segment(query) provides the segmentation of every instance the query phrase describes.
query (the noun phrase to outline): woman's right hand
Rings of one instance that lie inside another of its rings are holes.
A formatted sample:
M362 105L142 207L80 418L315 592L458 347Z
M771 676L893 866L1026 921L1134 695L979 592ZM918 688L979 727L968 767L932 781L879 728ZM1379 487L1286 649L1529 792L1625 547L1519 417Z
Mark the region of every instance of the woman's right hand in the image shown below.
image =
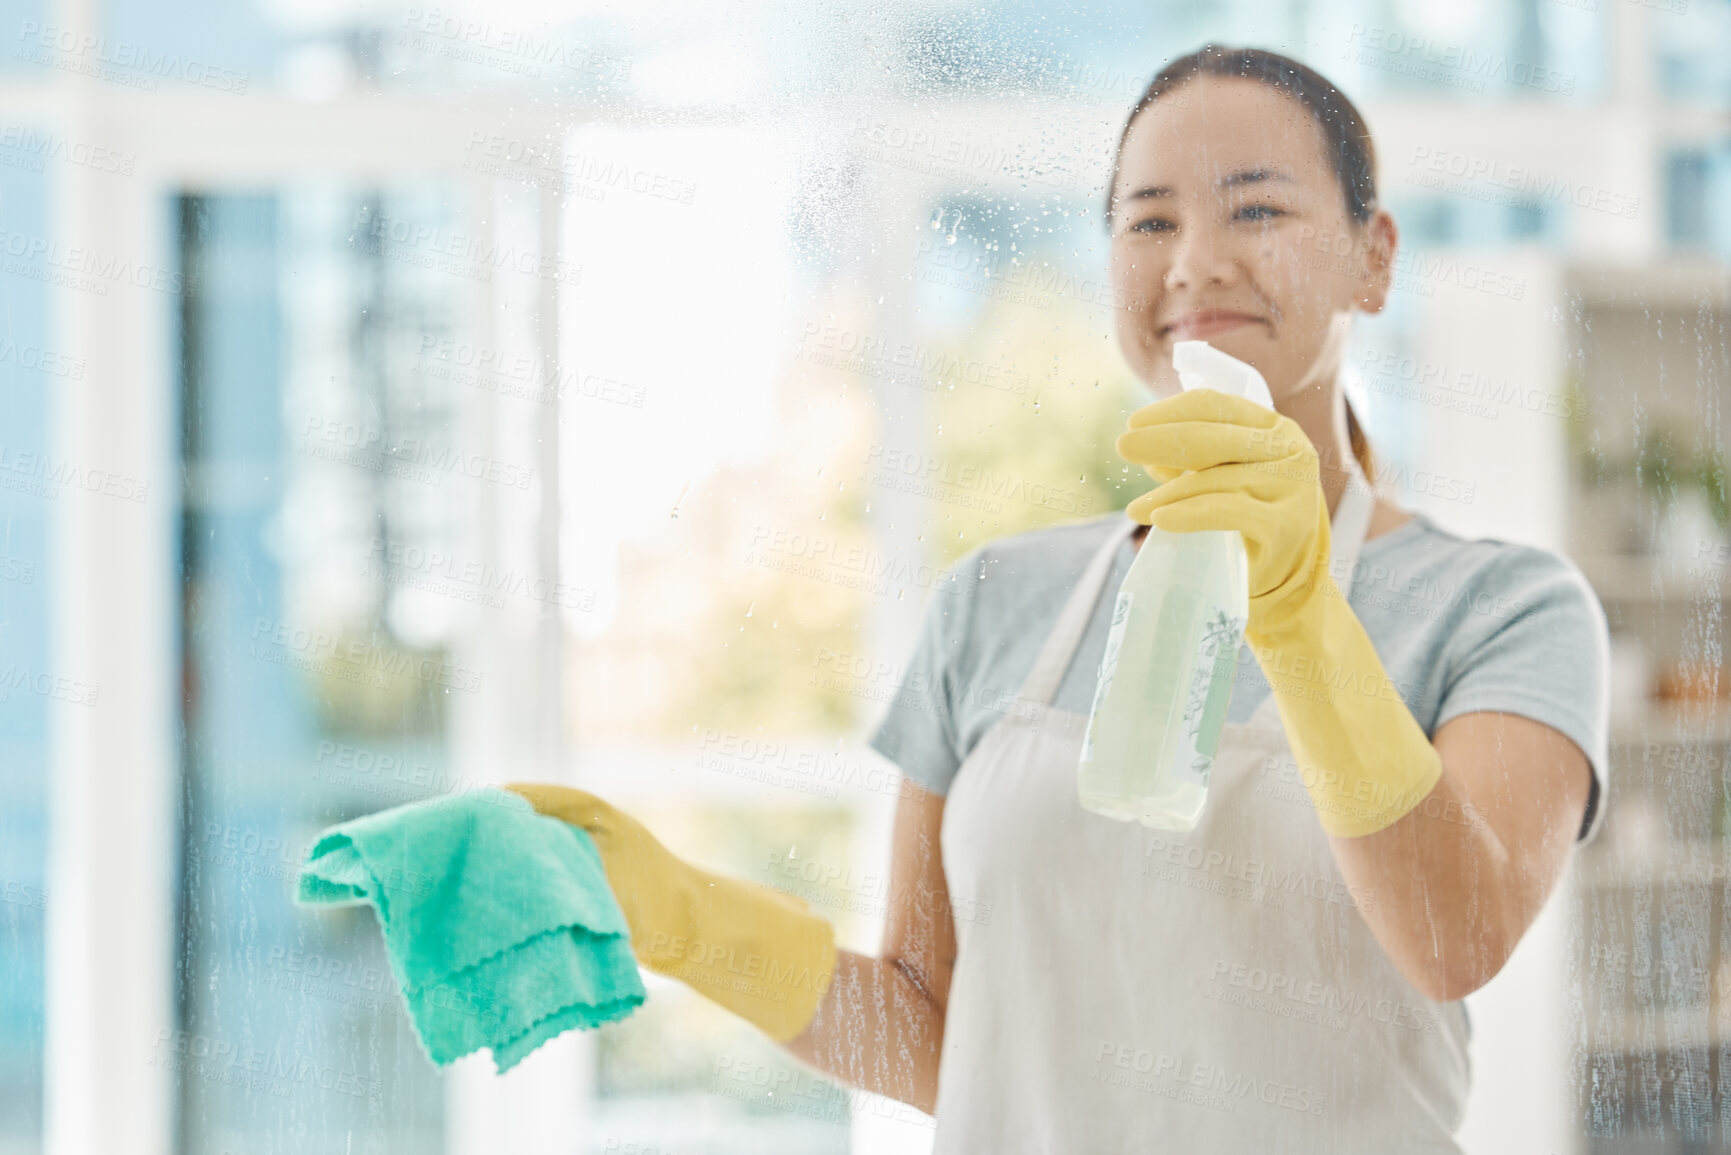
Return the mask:
M541 783L511 783L504 788L525 798L538 813L559 819L588 833L601 857L611 887L630 927L634 946L647 939L653 927L666 921L657 906L657 876L666 875L678 860L638 822L594 794L574 788Z
M528 800L537 812L583 829L596 845L616 900L630 929L633 950L644 967L687 983L700 993L754 1023L780 1043L796 1038L807 1027L837 968L833 928L800 899L760 885L702 871L672 854L642 824L593 794L573 788L541 783L513 783L504 787Z

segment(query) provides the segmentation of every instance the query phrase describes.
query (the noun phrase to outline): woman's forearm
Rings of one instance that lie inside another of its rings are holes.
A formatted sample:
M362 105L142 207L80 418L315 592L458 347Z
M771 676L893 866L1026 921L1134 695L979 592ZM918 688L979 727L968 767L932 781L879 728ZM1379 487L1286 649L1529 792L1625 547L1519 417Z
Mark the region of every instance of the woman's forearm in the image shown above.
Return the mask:
M1516 715L1480 711L1457 716L1437 729L1433 742L1444 766L1441 778L1419 805L1387 828L1362 837L1331 837L1335 858L1347 882L1357 892L1362 915L1385 950L1414 987L1440 1002L1459 998L1481 987L1501 970L1562 876L1573 850L1593 778L1585 755L1567 738L1544 724Z
M1535 912L1521 910L1508 880L1512 866L1500 841L1446 772L1424 802L1388 828L1359 838L1330 837L1335 858L1365 921L1402 974L1420 992L1437 1001L1452 1001L1475 990L1499 971Z
M893 961L838 950L836 969L829 989L805 1032L785 1045L789 1052L848 1085L912 1105L928 1114L934 1113L945 1016L909 973Z

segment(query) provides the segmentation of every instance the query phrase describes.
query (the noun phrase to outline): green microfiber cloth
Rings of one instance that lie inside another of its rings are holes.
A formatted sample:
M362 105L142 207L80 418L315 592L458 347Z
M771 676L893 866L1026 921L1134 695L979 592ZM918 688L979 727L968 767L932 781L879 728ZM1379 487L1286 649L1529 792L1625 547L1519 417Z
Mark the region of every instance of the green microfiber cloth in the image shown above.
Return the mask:
M489 1047L501 1075L547 1040L572 1028L590 1028L631 1015L647 996L629 942L629 931L592 840L582 829L535 812L521 795L491 788L392 808L326 829L312 847L298 877L298 906L372 904L380 922L391 966L422 1047L439 1067L483 1047Z

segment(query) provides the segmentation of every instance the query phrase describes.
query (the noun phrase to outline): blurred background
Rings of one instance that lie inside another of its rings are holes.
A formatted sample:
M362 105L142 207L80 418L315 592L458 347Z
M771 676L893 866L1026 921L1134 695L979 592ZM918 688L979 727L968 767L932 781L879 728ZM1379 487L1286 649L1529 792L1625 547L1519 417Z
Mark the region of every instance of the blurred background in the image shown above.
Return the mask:
M1147 485L1112 454L1112 438L1144 398L1113 344L1101 200L1117 132L1162 63L1211 39L1296 55L1342 86L1368 115L1403 247L1392 307L1357 328L1348 386L1397 500L1459 534L1534 543L1572 556L1599 590L1615 640L1611 815L1506 971L1472 999L1475 1093L1462 1142L1475 1153L1731 1151L1731 972L1723 633L1731 549L1724 461L1731 368L1731 0L1235 0L1088 4L472 3L411 7L384 0L2 0L0 34L0 1153L926 1152L932 1123L917 1110L824 1081L688 988L647 975L652 998L629 1020L555 1040L502 1080L482 1055L436 1071L411 1034L370 913L297 911L289 882L318 829L376 809L516 778L578 782L639 816L686 858L805 897L856 951L878 949L898 774L864 743L895 691L941 567L991 537L1119 508Z

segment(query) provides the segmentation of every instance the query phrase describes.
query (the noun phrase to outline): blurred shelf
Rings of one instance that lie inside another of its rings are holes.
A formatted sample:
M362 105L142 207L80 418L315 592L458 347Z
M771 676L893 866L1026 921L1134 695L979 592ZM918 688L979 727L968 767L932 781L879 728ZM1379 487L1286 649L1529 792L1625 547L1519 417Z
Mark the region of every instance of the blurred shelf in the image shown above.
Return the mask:
M1602 848L1596 844L1585 849L1576 868L1576 878L1582 887L1594 890L1626 889L1637 886L1694 885L1724 881L1731 876L1731 856L1723 843L1701 840L1694 843L1676 843L1664 845L1649 853L1624 852L1614 844Z
M1720 633L1720 616L1731 599L1731 537L1692 517L1660 522L1651 497L1626 479L1606 479L1592 486L1572 467L1567 484L1574 550L1569 555L1600 598L1611 628L1647 653L1621 655L1630 662L1618 684L1620 708L1610 718L1611 784L1605 835L1580 851L1570 871L1585 924L1576 941L1578 976L1589 984L1577 1043L1586 1053L1625 1067L1610 1079L1632 1078L1651 1057L1731 1045L1731 1011L1722 984L1731 977L1718 947L1720 912L1731 899L1731 844L1705 835L1719 826L1725 779L1731 772L1731 697L1686 701L1641 700L1640 677L1656 689L1661 672L1683 673L1673 660ZM1722 357L1687 367L1693 386L1660 388L1663 375L1648 366L1660 353L1678 353L1677 367L1695 353L1659 343L1675 319L1685 333L1705 321L1716 342L1731 302L1731 265L1717 259L1680 257L1649 262L1577 264L1564 273L1564 293L1576 300L1585 397L1636 403L1642 413L1687 418L1689 401L1721 392ZM1697 936L1712 972L1687 995L1680 988L1674 936ZM1610 553L1618 544L1656 538L1682 555ZM1633 449L1633 430L1607 430L1609 453ZM1700 1003L1647 1005L1661 992L1702 999ZM1638 979L1626 972L1637 958L1654 970ZM1731 662L1720 679L1731 686Z
M1584 307L1620 309L1649 312L1662 306L1692 311L1731 307L1731 265L1711 255L1677 254L1656 260L1636 262L1578 262L1564 271L1565 292L1580 299Z
M1589 1019L1585 1027L1586 1049L1589 1053L1648 1053L1722 1046L1731 1043L1731 1031L1722 1026L1715 1028L1709 1009L1704 1006L1696 1008L1646 1011L1629 1010L1609 1013L1597 1023ZM1669 1016L1684 1018L1682 1023L1666 1023Z
M1698 561L1681 566L1657 557L1611 554L1590 554L1576 557L1576 563L1602 601L1624 603L1669 603L1692 604L1702 601L1731 599L1731 553L1719 548L1719 543L1709 543L1714 547Z
M1693 741L1731 743L1731 696L1716 699L1687 702L1651 702L1645 711L1636 716L1613 719L1609 735L1610 746L1624 748L1639 747L1655 742Z

